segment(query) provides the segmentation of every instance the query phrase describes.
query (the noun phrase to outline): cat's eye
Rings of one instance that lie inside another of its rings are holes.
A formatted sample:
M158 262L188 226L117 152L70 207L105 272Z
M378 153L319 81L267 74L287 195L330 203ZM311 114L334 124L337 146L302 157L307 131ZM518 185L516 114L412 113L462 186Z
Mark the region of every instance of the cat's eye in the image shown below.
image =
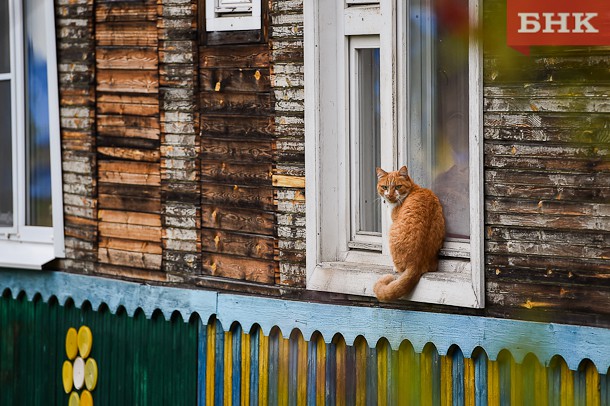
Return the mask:
M398 190L402 188L402 185L396 185L395 188L396 189Z
M388 187L386 185L382 185L381 187L383 190L387 190Z

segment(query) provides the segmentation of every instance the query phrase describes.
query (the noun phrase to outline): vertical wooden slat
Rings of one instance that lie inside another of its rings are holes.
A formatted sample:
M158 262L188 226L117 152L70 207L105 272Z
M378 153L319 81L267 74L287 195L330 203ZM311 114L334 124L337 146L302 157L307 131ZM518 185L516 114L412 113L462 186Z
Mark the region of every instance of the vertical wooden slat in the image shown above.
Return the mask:
M515 362L513 357L511 355L510 360L510 368L511 400L511 404L523 404L523 388L522 369L521 365Z
M378 382L377 361L377 352L376 348L369 348L367 343L366 350L366 395L366 404L372 406L376 405L377 399Z
M367 401L366 395L367 391L367 352L368 346L365 339L363 337L359 337L354 341L355 353L355 406L365 406Z
M231 354L231 405L239 405L241 401L241 382L242 372L241 368L242 364L241 357L242 359L242 330L241 325L237 324L232 327L231 332L232 341L230 350Z
M561 396L560 394L561 402L561 406L574 406L574 372L568 369L566 362L561 359Z
M544 405L548 404L548 387L547 368L543 365L536 359L534 365L535 372L534 379L534 405Z
M258 404L261 405L265 405L270 404L269 398L270 376L270 367L271 363L270 356L270 338L264 335L259 327L257 335L259 342L259 381Z
M317 341L316 356L316 367L317 371L316 376L316 380L311 382L310 385L315 385L316 389L316 406L325 406L326 398L326 379L327 347L322 336L319 335L313 339Z
M325 393L325 402L326 406L335 406L337 403L337 398L336 394L337 388L337 347L334 341L326 345L326 363L325 386L326 384Z
M464 404L467 406L474 406L476 397L475 372L475 361L471 358L464 358Z
M348 346L346 344L345 353L345 405L352 405L356 404L357 388L356 390L357 385L356 381L357 369L356 355L355 342L354 345Z
M214 397L214 405L223 405L225 395L224 391L225 373L224 371L225 367L225 332L219 320L216 320L216 328L215 353L215 368L214 372L215 376Z
M441 406L449 406L453 404L452 380L452 373L453 367L452 362L452 358L449 353L441 358Z
M452 368L452 379L453 383L452 387L453 399L453 406L459 406L464 404L464 359L462 351L456 346L451 354L453 363Z
M261 378L260 365L261 360L260 359L260 342L261 330L258 326L254 326L250 332L250 356L249 395L249 405L254 406L259 406L259 395L260 391L259 386Z
M281 333L278 328L272 331L269 337L268 356L269 361L268 366L268 386L267 390L268 402L269 405L278 405L278 400L279 396L278 392L279 366L280 361L279 360L280 354L279 350L280 342L282 339Z
M289 359L288 364L288 406L297 406L298 388L298 367L299 347L298 349L300 332L294 330L289 338L289 346L288 355Z
M594 364L589 361L586 366L585 372L586 380L586 405L589 406L591 405L596 406L601 404L600 389L600 376Z
M207 404L206 398L207 382L207 341L207 336L208 326L203 324L203 320L198 319L198 324L198 362L197 369L198 367L197 378L198 384L197 389L198 393L197 404L202 406Z
M241 350L240 359L241 375L240 379L241 389L241 395L240 404L243 406L248 406L250 403L250 374L252 358L251 349L251 336L242 330L241 335Z
M510 406L511 404L512 385L511 378L511 368L512 356L505 352L501 352L498 358L499 368L499 384L500 406Z
M297 361L297 406L305 406L307 403L307 390L308 382L307 378L308 370L308 342L304 338L300 331L297 338L297 348L298 352ZM310 383L315 387L315 381Z
M279 342L279 351L278 380L278 389L277 393L278 399L278 405L283 406L288 404L288 393L289 375L290 371L289 366L289 354L290 350L289 345L289 339L287 339L280 337Z
M386 406L388 401L388 392L389 380L388 374L389 370L388 359L389 345L386 340L380 340L377 344L376 348L377 350L377 380L378 384L377 399L377 405L381 405Z
M421 369L420 373L421 385L421 402L420 400L422 406L432 406L433 402L433 375L432 371L433 365L432 354L435 348L431 345L426 345L420 355L420 361Z
M339 337L336 341L335 347L336 349L335 353L336 367L336 405L339 406L345 406L349 403L346 402L347 384L347 346L343 338Z
M317 381L317 345L318 343L316 339L309 340L307 351L308 351L307 374L307 405L316 405L316 387L313 383Z
M216 337L216 324L214 319L212 319L207 326L206 331L207 329L206 362L206 399L205 404L208 406L214 405L215 395L215 365L216 363L215 359Z
M500 392L499 365L498 361L493 361L488 359L487 365L488 371L487 377L488 401L488 406L500 406Z

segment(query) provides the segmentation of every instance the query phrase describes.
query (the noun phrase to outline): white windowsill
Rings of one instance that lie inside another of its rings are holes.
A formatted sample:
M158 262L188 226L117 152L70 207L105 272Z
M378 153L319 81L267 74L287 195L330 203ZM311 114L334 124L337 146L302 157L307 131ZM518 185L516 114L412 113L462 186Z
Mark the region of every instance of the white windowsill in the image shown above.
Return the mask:
M53 244L49 243L36 243L5 240L0 241L0 267L41 270L43 265L56 258Z
M424 274L412 292L399 300L399 302L410 301L474 308L480 307L472 285L471 266L469 260L451 259L444 259L440 261L438 271ZM374 297L373 288L374 284L382 275L394 272L392 267L384 265L375 265L363 263L345 262L324 262L315 267L307 282L307 289L321 291Z

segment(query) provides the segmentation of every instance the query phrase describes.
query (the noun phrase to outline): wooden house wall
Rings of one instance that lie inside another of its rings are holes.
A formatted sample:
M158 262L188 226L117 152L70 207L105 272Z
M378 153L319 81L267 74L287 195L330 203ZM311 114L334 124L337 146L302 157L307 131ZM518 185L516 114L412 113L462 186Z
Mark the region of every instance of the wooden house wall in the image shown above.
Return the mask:
M610 60L608 47L534 47L529 58L507 48L505 39L506 1L485 2L484 115L486 274L487 298L486 313L497 316L610 326L610 104L608 96L610 89Z
M222 43L223 35L213 35L209 43L202 32L200 5L196 0L171 0L131 2L80 0L57 0L57 13L67 258L53 267L71 272L98 273L121 277L326 301L371 304L375 301L305 292L305 225L303 35L303 0L269 1L261 41ZM485 32L484 45L485 252L486 308L469 314L594 325L610 327L609 159L608 48L534 48L529 58L505 47L505 0L484 1L484 27L494 28ZM412 303L404 308L442 312L467 312L461 309Z
M274 259L276 246L275 215L272 181L275 153L275 126L273 112L274 99L270 83L269 46L266 41L228 46L233 39L230 35L219 35L219 45L204 43L200 48L200 65L201 145L202 269L205 274L268 284L275 284L278 264Z

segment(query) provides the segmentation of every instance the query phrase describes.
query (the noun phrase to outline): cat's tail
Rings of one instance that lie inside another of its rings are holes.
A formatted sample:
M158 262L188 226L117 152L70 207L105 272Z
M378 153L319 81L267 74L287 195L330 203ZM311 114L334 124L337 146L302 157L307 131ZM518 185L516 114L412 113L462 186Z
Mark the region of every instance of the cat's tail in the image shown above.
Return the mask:
M397 278L391 274L384 275L377 281L373 288L375 295L379 301L388 301L395 300L411 292L420 279L421 274L417 273L410 273L406 270Z

